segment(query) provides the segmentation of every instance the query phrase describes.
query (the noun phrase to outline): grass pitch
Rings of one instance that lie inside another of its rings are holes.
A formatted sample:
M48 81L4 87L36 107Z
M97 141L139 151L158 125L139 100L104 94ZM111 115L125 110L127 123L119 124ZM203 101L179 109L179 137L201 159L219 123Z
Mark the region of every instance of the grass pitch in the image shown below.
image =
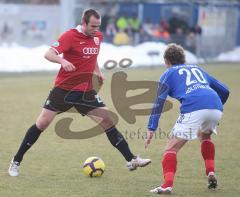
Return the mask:
M142 140L145 135L148 116L138 116L135 124L130 124L120 117L117 127L123 134L127 140L133 152L152 159L152 164L145 168L132 172L127 171L123 157L111 145L104 134L85 140L73 139L63 139L56 135L54 128L56 122L65 117L72 117L74 120L71 126L71 130L80 131L96 125L87 118L76 114L67 113L59 115L50 126L40 137L38 141L25 156L20 169L20 177L9 177L7 171L10 160L18 148L27 128L34 123L53 84L54 73L27 73L23 74L0 74L0 88L1 92L0 101L1 105L0 110L0 196L35 196L67 197L82 196L120 196L138 197L143 196L155 196L148 191L162 182L161 161L162 152L167 140L166 136L158 134L146 151ZM192 197L211 196L235 197L239 196L240 191L238 184L240 177L240 172L238 168L240 164L239 153L240 145L239 141L240 131L238 123L240 119L239 110L239 103L240 93L239 89L240 81L239 77L240 71L240 65L229 65L211 65L204 68L211 74L229 86L231 94L225 108L223 119L218 129L219 135L213 137L216 147L216 167L219 184L218 190L208 192L207 181L204 171L204 164L200 152L200 145L198 141L189 142L178 155L178 167L172 196L187 196ZM106 170L103 176L99 178L88 178L81 171L83 163L89 156L100 156L106 164ZM152 69L124 70L128 75L128 80L154 80L158 81L165 68ZM162 131L166 133L170 131L173 126L178 115L179 104L173 101L173 109L163 114L159 125ZM105 72L106 79L104 87L100 90L100 96L113 112L117 113L111 99L111 80L113 72Z

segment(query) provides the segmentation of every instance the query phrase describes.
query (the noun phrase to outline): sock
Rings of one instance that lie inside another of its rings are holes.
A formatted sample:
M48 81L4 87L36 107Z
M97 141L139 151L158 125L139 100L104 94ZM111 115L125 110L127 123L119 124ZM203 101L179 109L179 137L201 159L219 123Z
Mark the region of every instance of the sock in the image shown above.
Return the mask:
M130 150L128 144L122 135L115 127L110 127L112 128L108 129L105 131L108 138L112 145L119 150L126 160L127 161L131 161L134 157L134 156Z
M31 126L28 130L22 142L22 144L21 144L17 153L14 157L14 161L19 162L19 164L22 160L24 155L29 148L36 142L42 131L40 129L39 130L35 124Z
M206 139L208 140L203 140L201 144L201 151L203 159L204 159L206 171L206 175L210 174L208 173L211 172L215 172L215 166L214 162L215 152L215 147L212 141L210 140L212 139Z
M163 157L162 164L162 165L164 177L164 183L160 186L164 188L169 187L173 187L174 177L176 171L177 163L176 152L174 151L168 151L166 152L165 153Z

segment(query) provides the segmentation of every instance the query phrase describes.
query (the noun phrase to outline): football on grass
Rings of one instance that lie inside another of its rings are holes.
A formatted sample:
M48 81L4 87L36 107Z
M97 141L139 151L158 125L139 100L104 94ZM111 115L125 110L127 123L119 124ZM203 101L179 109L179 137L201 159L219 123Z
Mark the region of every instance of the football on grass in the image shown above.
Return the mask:
M83 171L86 176L91 177L98 177L102 176L102 173L103 175L105 169L105 165L103 161L100 157L89 157L84 163L83 167Z

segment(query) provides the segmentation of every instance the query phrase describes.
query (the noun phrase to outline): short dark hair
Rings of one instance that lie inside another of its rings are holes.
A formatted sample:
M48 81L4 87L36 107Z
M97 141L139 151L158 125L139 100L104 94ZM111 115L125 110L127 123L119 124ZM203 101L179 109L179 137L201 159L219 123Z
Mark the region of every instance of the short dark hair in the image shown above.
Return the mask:
M82 16L82 21L86 22L86 24L88 24L90 20L90 17L93 16L98 19L102 18L101 17L100 15L96 10L92 9L89 9L85 10Z
M183 47L174 43L170 43L172 44L168 44L167 48L164 53L164 59L170 62L172 64L170 65L184 64L185 62L185 55Z

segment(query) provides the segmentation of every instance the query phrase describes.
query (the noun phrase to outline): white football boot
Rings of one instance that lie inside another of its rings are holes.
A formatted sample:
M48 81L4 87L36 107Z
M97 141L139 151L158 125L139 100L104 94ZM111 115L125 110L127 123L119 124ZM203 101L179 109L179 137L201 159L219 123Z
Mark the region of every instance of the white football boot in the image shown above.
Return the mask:
M144 167L151 163L151 160L149 159L145 159L141 158L138 156L134 158L130 161L128 162L127 163L127 167L129 170L130 171L136 170L138 166L139 167Z
M161 194L170 194L172 191L172 187L169 187L163 188L160 186L155 188L149 191L152 193Z
M19 175L19 169L20 163L15 161L13 161L13 158L9 166L8 172L10 176L15 177Z

